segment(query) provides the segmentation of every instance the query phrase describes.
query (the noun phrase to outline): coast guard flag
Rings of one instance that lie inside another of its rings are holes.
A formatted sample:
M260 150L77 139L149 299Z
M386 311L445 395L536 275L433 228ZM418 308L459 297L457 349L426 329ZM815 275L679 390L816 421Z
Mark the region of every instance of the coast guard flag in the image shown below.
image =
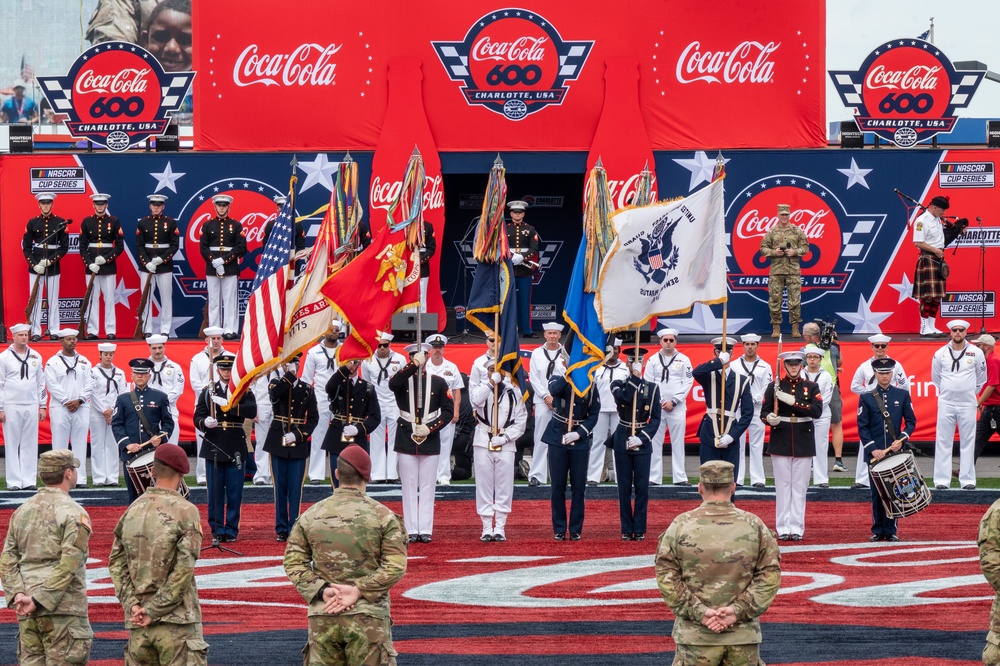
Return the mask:
M604 329L610 332L628 329L646 323L652 316L667 316L685 313L697 302L709 304L724 302L727 298L726 283L724 205L724 178L720 178L690 196L679 200L620 210L611 218L618 236L601 268L601 276L595 305Z

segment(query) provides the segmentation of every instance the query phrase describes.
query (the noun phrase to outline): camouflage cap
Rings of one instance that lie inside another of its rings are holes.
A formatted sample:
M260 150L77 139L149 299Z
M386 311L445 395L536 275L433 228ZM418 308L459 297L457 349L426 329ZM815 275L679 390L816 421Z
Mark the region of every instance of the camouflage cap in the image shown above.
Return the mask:
M39 457L38 466L39 473L45 474L62 472L67 469L74 468L79 468L81 464L80 460L74 457L71 450L65 449L63 450L53 450L42 453Z
M734 481L734 468L733 464L725 461L717 460L713 460L705 463L700 466L700 478L703 483L717 485L732 484Z

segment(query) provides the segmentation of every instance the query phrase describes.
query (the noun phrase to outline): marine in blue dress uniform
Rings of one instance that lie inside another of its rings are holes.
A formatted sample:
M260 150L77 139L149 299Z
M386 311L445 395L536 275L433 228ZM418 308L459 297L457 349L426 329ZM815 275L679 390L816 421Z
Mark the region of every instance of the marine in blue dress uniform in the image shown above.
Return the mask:
M659 427L661 411L658 385L642 379L642 362L636 359L631 365L631 374L627 380L616 380L610 386L620 421L606 444L613 449L618 491L622 540L644 541L647 521L649 474L652 452L652 441ZM632 503L633 487L635 494L634 507Z
M749 378L729 370L730 353L722 350L723 339L719 337L712 340L715 350L715 358L699 365L693 369L693 377L703 387L706 401L706 413L701 422L698 433L700 442L700 460L702 464L711 460L724 460L739 467L739 442L754 417L754 406ZM726 348L731 349L736 343L735 339L726 337ZM725 383L724 395L722 389L723 375Z
M168 397L166 393L148 387L151 372L154 364L151 360L144 358L130 360L134 390L120 394L117 399L111 425L120 453L120 460L126 464L134 458L151 450L168 439L174 425ZM130 504L136 500L140 494L130 475L126 473L125 477ZM139 414L141 412L145 418L145 424Z
M866 463L876 462L900 451L915 429L916 421L909 392L891 385L897 361L890 358L874 359L871 364L876 373L877 385L872 391L861 395L859 400L858 429ZM871 541L898 541L896 519L888 518L874 483L870 483L872 498L872 513L873 521Z
M548 453L549 472L551 479L551 504L553 528L556 540L566 540L567 518L565 497L568 472L571 489L571 504L568 527L571 540L581 540L584 517L584 503L592 433L599 417L600 409L599 391L593 385L583 397L576 396L573 388L564 376L559 375L549 378L548 389L553 400L552 415L542 436L542 441L549 446Z

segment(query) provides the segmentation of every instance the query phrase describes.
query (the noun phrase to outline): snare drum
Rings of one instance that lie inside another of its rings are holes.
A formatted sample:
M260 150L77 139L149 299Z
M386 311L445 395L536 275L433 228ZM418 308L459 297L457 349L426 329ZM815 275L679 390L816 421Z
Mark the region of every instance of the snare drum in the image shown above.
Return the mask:
M132 480L138 494L142 494L149 488L155 485L155 480L152 473L155 451L151 450L140 454L126 464L126 472ZM177 491L183 498L188 499L190 495L190 490L182 479Z
M931 501L931 494L917 468L911 453L890 456L870 465L871 481L881 500L888 517L894 519L913 515L927 507Z

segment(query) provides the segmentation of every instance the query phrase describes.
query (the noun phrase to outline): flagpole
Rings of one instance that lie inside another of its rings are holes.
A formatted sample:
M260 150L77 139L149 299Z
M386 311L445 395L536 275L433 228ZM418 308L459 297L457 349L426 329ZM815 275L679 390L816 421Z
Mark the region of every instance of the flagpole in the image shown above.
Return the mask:
M631 436L635 437L636 433L637 398L638 394L638 390L633 392L631 428ZM633 362L635 363L639 362L640 352L639 354L640 327L636 325L635 335L634 358ZM632 368L629 366L629 376L632 372Z
M721 380L720 394L718 408L719 432L724 435L726 431L725 416L725 403L726 371L725 364L720 368L722 381ZM722 349L720 353L727 351L727 329L728 307L728 299L723 304L722 333ZM716 440L716 447L720 449L718 437ZM737 396L734 395L734 405Z

